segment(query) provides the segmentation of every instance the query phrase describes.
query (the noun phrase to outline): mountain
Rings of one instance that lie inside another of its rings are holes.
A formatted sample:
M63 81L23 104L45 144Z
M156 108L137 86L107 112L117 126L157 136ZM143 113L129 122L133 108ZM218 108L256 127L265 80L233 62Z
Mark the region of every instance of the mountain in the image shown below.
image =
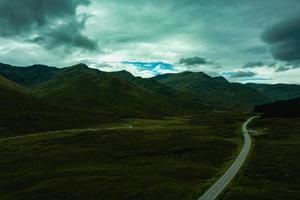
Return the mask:
M164 84L160 83L157 81L151 78L146 78L136 77L134 76L130 73L124 70L123 71L111 72L114 75L131 82L137 85L146 89L157 93L164 96L174 98L180 98L181 95L185 95L185 93L179 91L167 86Z
M10 102L14 102L18 100L19 99L25 100L30 98L27 96L26 89L19 86L15 83L7 79L0 75L0 92L1 96L0 101L0 106L6 105L6 104Z
M131 82L139 86L163 96L168 99L170 105L170 103L171 103L178 108L174 108L182 113L186 112L187 113L191 113L197 111L203 111L212 110L216 108L214 106L197 101L194 101L191 93L186 91L179 91L159 82L152 78L146 78L136 77L132 75L132 74L128 72L123 70L124 71L110 72L113 74L121 78Z
M13 82L7 79L0 75L0 92L1 96L0 101L0 132L1 136L7 132L13 132L24 129L25 133L28 126L33 127L36 122L35 119L39 118L39 117L36 111L39 110L39 105L38 100L31 96L29 92L28 94L25 89ZM41 112L45 109L40 109ZM40 122L39 125L42 126Z
M300 97L300 85L288 84L258 84L250 83L246 85L258 91L262 94L266 96L273 101L286 100Z
M267 102L269 99L254 89L245 85L237 83L231 83L223 77L211 77L204 73L200 72L196 73L192 72L183 72L183 73L159 75L153 78L158 82L177 90L182 91L188 92L192 95L194 100L213 105L216 107L227 107L240 109L252 107L254 104Z
M14 82L25 87L27 91L33 94L41 101L62 106L66 108L77 108L81 110L87 109L91 111L102 112L109 112L121 117L138 116L157 116L173 114L182 114L207 110L221 109L250 110L256 105L273 102L279 100L294 98L300 96L300 86L296 85L280 84L273 85L261 84L249 84L231 83L223 77L211 77L204 73L185 72L174 74L167 74L161 75L151 78L146 78L136 77L127 71L111 72L105 72L90 68L84 64L80 64L70 67L60 69L43 65L35 65L27 67L17 67L4 64L0 64L0 74Z
M58 68L46 66L47 65L34 65L27 67L18 67L0 63L0 74L4 77L18 84L25 86L30 86L38 84L52 79L58 74L60 70Z
M47 101L42 100L37 97L28 89L26 89L19 85L7 79L0 75L0 92L1 96L0 101L0 137L9 136L21 133L29 133L53 130L61 130L69 128L89 127L92 125L97 125L102 122L111 120L117 117L112 114L107 112L98 112L85 110L81 110L77 108L70 108L62 106L56 104L52 104Z
M68 68L64 68L54 79L42 83L34 87L34 92L41 98L52 102L59 103L68 107L75 107L100 111L111 111L123 116L128 116L159 115L172 113L176 110L178 101L176 98L172 99L169 98L162 93L149 89L145 86L142 86L132 81L127 80L114 73L103 72L98 70L89 68L85 64L80 64Z
M300 98L295 98L297 99L285 100L276 102L268 104L261 105L255 106L255 112L259 112L264 114L262 115L265 117L300 117Z

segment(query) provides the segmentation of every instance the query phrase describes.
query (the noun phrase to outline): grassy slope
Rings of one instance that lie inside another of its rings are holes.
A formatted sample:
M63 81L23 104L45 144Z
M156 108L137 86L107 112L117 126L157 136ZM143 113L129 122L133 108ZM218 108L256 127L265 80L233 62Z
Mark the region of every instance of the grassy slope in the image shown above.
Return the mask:
M221 77L211 77L201 72L197 73L189 72L185 72L181 73L175 74L170 74L160 75L153 78L161 83L178 90L188 92L192 94L194 100L204 103L212 105L216 108L220 107L240 109L248 108L252 108L253 105L267 101L267 99L262 95L254 89L242 84L228 82L225 78Z
M66 108L56 105L46 103L38 99L27 90L8 80L1 76L0 77L0 92L1 96L0 101L0 137L4 137L13 135L22 134L33 132L38 132L48 130L62 130L68 128L92 126L92 125L101 123L108 120L114 119L113 115L108 113L87 111L81 110L74 108Z
M169 98L163 94L126 80L120 78L112 74L88 68L82 65L79 65L64 69L55 79L38 85L35 89L36 93L48 101L57 102L67 106L75 106L86 109L100 110L117 111L122 115L127 117L149 115L157 116L165 114L171 114L180 110L176 100ZM183 112L185 109L181 107Z
M0 63L0 74L6 78L13 81L18 84L25 86L32 86L40 83L46 81L50 80L56 76L59 72L60 71L58 68L46 66L44 65L35 65L27 67L17 67L5 64Z
M123 79L131 82L146 89L153 91L157 93L168 97L172 97L177 98L177 94L178 92L172 88L169 87L156 81L155 80L150 78L146 78L136 77L129 73L129 72L122 70L124 71L110 72L114 75L119 77Z
M300 118L267 118L255 122L252 128L253 128L264 134L255 137L255 149L253 154L250 158L248 165L243 173L229 190L224 199L250 200L254 199L259 200L280 200L285 199L294 200L299 199L300 193L300 164L299 160L300 154Z
M194 101L193 96L193 94L187 91L185 91L177 90L180 88L173 88L159 82L153 78L146 78L136 77L129 73L129 72L122 70L124 71L112 72L111 71L112 74L117 76L123 79L131 82L141 87L159 94L167 98L169 102L177 106L177 110L180 109L184 108L184 111L190 113L201 110L201 111L206 110L212 110L216 107L210 105L204 104L198 101Z
M20 199L99 199L103 200L126 199L152 200L157 199L196 199L224 169L223 168L232 159L241 141L240 132L240 123L244 120L243 116L222 113L216 114L212 113L189 117L164 120L131 120L124 124L112 124L105 126L113 128L95 131L71 132L64 132L48 135L24 139L0 141L0 198L4 200ZM133 128L127 128L131 124Z
M299 85L287 84L275 84L271 85L267 84L258 84L248 83L250 84L246 84L246 85L255 89L272 100L273 101L286 100L300 97L300 87Z
M300 85L276 84L272 85L262 84L245 84L230 83L222 77L217 77L213 78L203 73L197 73L187 72L176 74L172 74L160 75L151 79L145 79L134 77L129 73L125 71L118 72L106 73L109 76L118 76L122 79L136 84L144 89L169 97L168 101L173 100L172 104L183 105L191 110L200 110L204 108L203 104L210 105L205 107L222 108L226 107L243 109L252 107L258 104L300 97ZM53 67L50 67L42 65L35 65L27 67L16 67L0 63L0 74L9 79L21 85L31 87L53 79L64 70ZM174 89L172 91L170 87Z

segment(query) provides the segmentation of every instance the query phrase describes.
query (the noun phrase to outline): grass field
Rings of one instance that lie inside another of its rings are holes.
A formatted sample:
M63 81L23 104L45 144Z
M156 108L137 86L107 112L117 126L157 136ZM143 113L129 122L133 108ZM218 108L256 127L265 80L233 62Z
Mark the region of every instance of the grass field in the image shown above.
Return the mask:
M112 200L129 199L134 200L149 199L178 199L182 200L197 199L225 169L231 163L242 144L240 126L247 117L230 113L211 113L177 118L169 118L162 120L148 120L144 119L130 120L120 123L112 123L90 130L72 130L12 139L0 139L0 196L1 200L69 199L91 199Z
M300 118L273 118L267 119L257 120L252 124L252 128L258 130L258 132L255 137L255 148L253 153L250 157L248 164L243 172L230 188L224 198L227 200L237 199L246 200L278 200L286 199L291 200L295 200L300 198L300 134Z

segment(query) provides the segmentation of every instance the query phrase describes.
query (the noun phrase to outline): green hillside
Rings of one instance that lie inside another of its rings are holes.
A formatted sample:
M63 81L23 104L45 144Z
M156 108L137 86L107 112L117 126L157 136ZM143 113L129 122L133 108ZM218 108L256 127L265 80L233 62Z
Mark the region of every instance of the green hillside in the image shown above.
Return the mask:
M52 104L46 101L40 99L35 96L27 89L25 89L18 85L0 76L0 92L1 96L0 101L0 137L9 136L21 133L28 133L52 130L61 130L69 128L89 127L90 126L99 124L103 122L112 120L116 118L112 113L97 111L98 112L74 108L65 107L57 104Z
M0 102L1 102L0 106L3 106L11 102L15 102L21 100L27 100L31 99L27 96L26 89L19 86L15 83L7 79L0 75L0 91L1 95Z
M286 100L300 97L300 85L288 84L256 84L250 83L246 85L248 86L255 89L272 100L273 101Z
M38 84L42 82L47 81L51 79L56 76L56 74L60 71L58 68L46 66L47 65L34 65L27 67L18 67L0 63L0 74L6 78L19 84L25 86L30 86Z
M0 63L0 74L6 78L14 82L23 86L32 86L49 80L53 78L60 71L58 68L46 66L47 65L34 65L27 67L17 67L5 64Z
M9 79L27 88L27 91L33 92L44 102L63 106L65 108L75 108L80 110L84 110L100 112L109 112L120 117L149 116L156 116L193 113L206 110L222 110L226 109L245 110L251 110L256 105L267 103L279 100L295 98L300 96L300 86L296 85L278 84L274 85L260 84L247 84L231 83L223 77L211 77L204 73L187 72L159 75L152 78L146 78L136 77L127 71L109 72L104 72L90 68L82 63L71 67L59 69L42 65L35 65L28 67L16 67L4 64L0 64L0 74Z
M136 77L134 76L130 73L126 71L119 71L117 72L111 72L112 74L117 76L121 78L131 82L143 88L157 93L161 95L171 97L175 97L175 96L180 93L176 90L175 90L172 88L160 83L155 80L150 78L146 78Z
M182 73L174 74L170 74L160 75L153 78L161 83L178 90L187 92L191 93L195 100L216 106L217 107L228 107L241 109L246 108L251 108L254 104L261 103L270 100L264 96L254 89L253 89L242 84L228 82L224 77L211 77L201 72L197 73L189 72L184 72Z
M169 102L171 102L184 110L188 112L192 112L198 110L210 110L214 108L210 105L202 102L196 101L194 101L192 93L185 91L178 90L175 88L170 87L162 83L160 83L156 80L152 78L146 78L136 77L132 75L132 74L128 72L123 70L123 71L114 72L110 72L114 75L131 82L147 90L149 90L167 98ZM177 110L179 109L178 107Z
M120 78L113 74L89 68L86 65L80 64L62 70L54 79L43 83L35 87L34 91L43 99L70 107L76 107L85 109L113 111L123 116L158 115L167 114L174 112L176 105L176 100L169 99L164 95L153 90L153 91L127 80Z

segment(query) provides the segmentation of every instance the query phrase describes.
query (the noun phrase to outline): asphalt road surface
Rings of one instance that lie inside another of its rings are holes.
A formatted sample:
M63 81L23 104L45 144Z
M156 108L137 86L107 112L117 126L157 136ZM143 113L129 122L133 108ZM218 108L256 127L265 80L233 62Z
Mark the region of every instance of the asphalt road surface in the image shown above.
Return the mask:
M254 116L250 118L243 124L243 125L242 129L245 142L243 147L237 158L227 171L223 174L223 176L218 179L213 186L208 189L199 199L200 200L213 200L217 198L221 193L227 187L231 181L235 176L245 161L250 150L251 146L251 138L249 134L247 129L247 125L255 118L258 116Z

